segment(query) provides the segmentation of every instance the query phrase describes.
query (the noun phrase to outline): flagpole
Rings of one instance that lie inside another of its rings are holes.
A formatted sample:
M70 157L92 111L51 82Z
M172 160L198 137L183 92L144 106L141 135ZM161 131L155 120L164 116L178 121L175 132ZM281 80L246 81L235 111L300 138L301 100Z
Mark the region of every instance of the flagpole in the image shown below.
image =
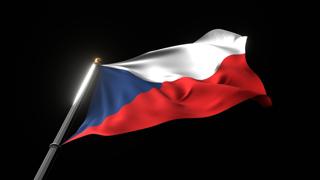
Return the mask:
M63 138L75 113L80 104L81 100L84 95L88 85L94 74L96 67L97 66L101 64L101 60L100 58L96 58L90 68L81 85L77 93L74 101L64 121L53 142L49 145L49 149L39 169L38 170L34 180L42 180L54 156L57 150L60 146Z

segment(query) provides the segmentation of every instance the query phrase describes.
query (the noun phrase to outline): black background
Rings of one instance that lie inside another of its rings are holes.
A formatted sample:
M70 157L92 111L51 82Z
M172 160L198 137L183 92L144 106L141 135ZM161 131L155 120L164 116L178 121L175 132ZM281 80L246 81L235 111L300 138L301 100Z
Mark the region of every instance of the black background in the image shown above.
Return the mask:
M16 97L20 109L16 116L23 125L23 134L20 138L29 148L25 151L23 165L24 172L20 174L25 180L33 178L48 150L48 146L53 140L71 105L76 92L94 57L100 57L107 63L125 60L149 51L174 45L193 42L212 29L222 28L248 37L246 52L248 64L260 77L273 101L273 107L265 108L253 101L249 100L213 117L172 121L155 127L131 133L111 137L89 136L61 147L46 177L48 179L100 179L141 178L155 179L155 177L170 178L176 177L180 179L193 176L202 179L206 176L211 178L221 175L225 176L229 175L259 177L270 176L281 169L281 161L278 136L278 128L279 120L275 118L277 110L277 95L275 83L273 79L276 71L272 65L276 60L273 54L273 32L274 28L267 7L250 5L220 4L211 5L201 4L188 6L167 4L161 6L157 3L149 2L148 8L124 3L114 8L108 4L46 4L41 6L34 4L26 6L18 18L17 25L21 30L15 32L20 39L18 47L21 53L16 55L19 59L16 69L16 89L20 90ZM80 108L67 135L68 138L80 125L86 113L90 96L90 90Z

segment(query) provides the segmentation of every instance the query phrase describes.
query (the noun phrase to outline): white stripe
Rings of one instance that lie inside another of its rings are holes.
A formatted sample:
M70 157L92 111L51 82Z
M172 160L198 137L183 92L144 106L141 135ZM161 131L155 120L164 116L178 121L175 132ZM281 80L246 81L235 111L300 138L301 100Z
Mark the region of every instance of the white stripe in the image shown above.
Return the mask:
M209 32L194 43L175 46L157 50L149 52L128 60L116 63L102 65L105 66L128 71L141 78L147 81L161 83L167 81L174 81L182 77L190 77L199 80L207 79L215 73L224 59L229 56L235 54L244 54L245 52L246 36L241 36L231 32L219 29L217 29Z

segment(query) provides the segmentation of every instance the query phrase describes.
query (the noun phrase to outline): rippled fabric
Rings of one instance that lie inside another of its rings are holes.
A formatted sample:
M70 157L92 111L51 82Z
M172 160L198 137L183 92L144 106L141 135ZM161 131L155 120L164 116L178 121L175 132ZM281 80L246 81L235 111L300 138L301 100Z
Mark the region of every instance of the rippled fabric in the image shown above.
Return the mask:
M128 71L140 78L150 82L162 83L167 81L169 82L174 81L182 77L188 77L199 80L207 79L215 73L224 59L230 55L241 54L245 53L246 36L242 36L228 31L217 29L219 30L213 30L204 35L204 36L194 43L175 46L149 52L126 61L104 65L112 68L121 69Z

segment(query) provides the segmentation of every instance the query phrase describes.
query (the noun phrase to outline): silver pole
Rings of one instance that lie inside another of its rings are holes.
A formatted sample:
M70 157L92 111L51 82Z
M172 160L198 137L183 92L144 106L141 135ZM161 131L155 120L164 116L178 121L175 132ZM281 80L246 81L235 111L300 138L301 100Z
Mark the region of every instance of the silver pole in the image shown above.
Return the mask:
M62 139L64 136L75 113L80 104L81 100L84 95L88 85L95 71L97 65L101 64L101 60L100 58L96 58L94 62L90 68L79 89L72 106L69 111L63 123L54 140L49 146L49 149L46 156L37 172L36 176L35 176L34 180L42 180L54 156L57 150L60 146Z

